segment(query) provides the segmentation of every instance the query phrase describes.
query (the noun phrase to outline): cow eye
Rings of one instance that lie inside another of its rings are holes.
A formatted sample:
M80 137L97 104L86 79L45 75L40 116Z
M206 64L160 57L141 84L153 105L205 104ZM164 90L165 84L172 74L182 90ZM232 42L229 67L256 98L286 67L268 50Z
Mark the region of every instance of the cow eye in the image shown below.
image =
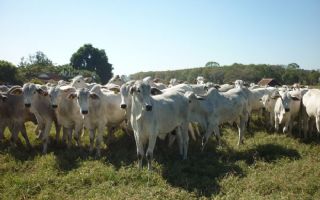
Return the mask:
M140 93L140 90L138 88L137 92Z
M79 83L80 83L80 80L76 81Z

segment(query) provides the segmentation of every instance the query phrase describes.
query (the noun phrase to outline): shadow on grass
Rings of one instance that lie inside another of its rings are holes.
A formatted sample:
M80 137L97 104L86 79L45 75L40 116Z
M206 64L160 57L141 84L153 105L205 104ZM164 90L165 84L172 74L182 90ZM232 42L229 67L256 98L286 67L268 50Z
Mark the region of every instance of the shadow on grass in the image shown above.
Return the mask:
M290 149L276 144L261 144L263 145L258 145L251 149L249 149L243 152L235 152L231 153L231 155L230 159L235 161L238 160L244 160L249 165L253 164L254 162L259 160L260 161L268 162L269 163L274 162L282 158L288 158L292 160L300 159L301 157L298 151L294 149Z
M136 146L133 134L127 134L122 132L121 134L116 137L115 141L111 142L113 143L107 145L107 148L102 151L103 157L105 162L111 164L117 169L121 168L122 166L126 166L131 165L135 162L137 158L136 155Z
M200 141L196 142L190 141L188 159L184 161L180 158L176 143L172 148L168 148L168 141L162 141L158 139L154 153L154 160L161 165L161 176L173 187L180 188L189 192L193 192L199 197L210 197L220 192L219 180L226 176L235 176L241 178L247 176L237 162L244 161L248 165L253 165L256 161L271 162L275 162L281 158L298 159L301 157L298 151L275 144L265 144L257 145L249 149L243 151L234 149L230 147L225 142L222 146L222 149L217 149L216 140L210 140L204 152L200 152ZM136 148L134 139L132 135L120 134L113 143L109 144L106 149L102 148L102 156L100 159L104 160L106 164L112 164L116 170L124 166L132 165L137 162L136 153ZM57 161L57 167L60 171L65 172L78 168L82 160L94 159L94 156L88 152L88 145L80 147L74 147L68 149L58 144L51 143L48 148L49 153L53 153ZM41 154L42 148L42 144L38 142L30 152L26 151L24 146L13 149L8 149L9 144L8 140L5 144L0 146L0 153L7 152L14 156L17 159L22 161L33 160L35 156ZM146 167L146 162L143 166Z
M194 192L199 197L210 197L219 193L220 191L220 187L218 181L222 178L229 175L241 177L245 177L245 174L236 161L244 161L248 165L253 165L256 161L271 162L275 162L281 158L300 159L301 157L298 151L274 144L268 144L258 145L251 149L240 152L229 147L224 144L221 151L217 150L216 144L211 141L208 145L208 147L202 154L199 149L199 144L190 144L189 158L185 161L181 161L181 159L177 159L177 149L169 152L167 151L165 156L160 152L154 156L156 160L163 165L164 169L162 174L169 184L170 184L174 187L178 187L190 192Z

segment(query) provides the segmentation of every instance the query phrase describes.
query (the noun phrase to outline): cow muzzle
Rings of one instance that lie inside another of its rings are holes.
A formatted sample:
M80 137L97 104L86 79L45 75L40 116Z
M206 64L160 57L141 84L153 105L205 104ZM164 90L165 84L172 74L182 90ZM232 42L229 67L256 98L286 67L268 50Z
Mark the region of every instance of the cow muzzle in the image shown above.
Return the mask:
M52 105L52 108L55 109L59 106L56 105Z
M125 104L121 104L120 107L122 109L126 109L127 107L127 105Z
M32 106L30 105L32 104L28 103L24 105L26 106L24 107L30 108Z
M85 115L86 114L88 114L88 111L87 110L84 110L80 112Z
M285 108L285 112L290 112L290 109L289 108Z
M152 111L152 106L150 105L146 105L146 111Z

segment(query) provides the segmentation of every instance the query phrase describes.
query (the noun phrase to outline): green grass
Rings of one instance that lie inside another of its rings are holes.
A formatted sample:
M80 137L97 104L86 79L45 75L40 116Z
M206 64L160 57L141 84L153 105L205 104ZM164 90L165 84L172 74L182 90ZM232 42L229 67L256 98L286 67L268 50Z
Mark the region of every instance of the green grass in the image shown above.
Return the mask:
M208 198L217 199L320 199L320 141L315 137L305 142L297 138L293 138L277 133L267 133L257 121L246 136L245 144L238 149L236 129L229 127L222 128L223 140L222 147L217 148L216 140L212 138L204 152L200 153L200 141L190 143L188 160L183 161L179 158L177 147L168 150L166 141L157 140L157 146L154 153L153 172L148 172L146 167L142 170L137 169L135 146L133 137L118 131L116 140L109 146L104 145L101 158L97 159L88 152L88 134L84 135L82 148L73 147L69 150L58 144L50 144L46 155L41 154L42 144L36 138L33 132L34 128L33 124L27 124L29 137L34 148L30 151L26 148L23 140L23 144L16 147L11 147L9 141L9 133L5 132L6 140L0 143L0 199L115 199L204 199ZM54 138L53 129L50 137Z

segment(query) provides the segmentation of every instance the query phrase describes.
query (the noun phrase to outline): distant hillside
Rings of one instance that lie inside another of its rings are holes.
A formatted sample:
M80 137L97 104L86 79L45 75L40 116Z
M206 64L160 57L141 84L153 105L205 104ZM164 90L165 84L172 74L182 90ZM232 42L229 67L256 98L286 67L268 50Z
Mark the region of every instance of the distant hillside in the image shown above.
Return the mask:
M320 72L317 70L305 70L298 67L293 66L271 65L264 64L254 65L255 64L245 65L236 63L230 66L214 67L202 67L189 69L161 71L157 71L141 72L133 74L130 77L133 79L140 79L145 77L150 76L154 78L158 78L166 82L169 82L171 78L175 78L179 80L186 81L191 83L195 83L197 76L203 76L208 81L221 84L224 83L232 82L238 79L244 80L248 82L252 82L256 83L263 78L273 78L282 84L289 84L298 83L310 85L315 85L319 83Z

